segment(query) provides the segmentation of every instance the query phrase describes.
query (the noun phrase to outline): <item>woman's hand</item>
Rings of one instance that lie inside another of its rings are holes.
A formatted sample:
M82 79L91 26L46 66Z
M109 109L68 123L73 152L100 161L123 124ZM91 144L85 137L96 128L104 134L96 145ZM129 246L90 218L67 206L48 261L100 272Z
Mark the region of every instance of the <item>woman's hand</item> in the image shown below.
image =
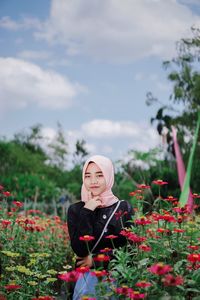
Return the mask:
M93 197L92 194L91 190L90 192L89 190L88 195L89 200L85 203L84 207L89 209L93 211L98 207L102 207L102 201L100 197L98 196Z
M93 264L93 260L91 255L89 255L85 257L77 257L78 261L76 264L78 267L86 267L86 266L90 268L90 266L91 268Z

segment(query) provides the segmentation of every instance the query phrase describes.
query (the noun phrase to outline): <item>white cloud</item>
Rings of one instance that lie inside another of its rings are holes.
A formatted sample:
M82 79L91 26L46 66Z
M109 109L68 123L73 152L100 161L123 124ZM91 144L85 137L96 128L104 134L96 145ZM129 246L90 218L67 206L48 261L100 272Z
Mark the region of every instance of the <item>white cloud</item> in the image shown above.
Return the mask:
M129 139L133 141L132 143L129 143L130 147L135 149L145 151L158 145L159 141L158 135L155 129L151 127L146 124L141 124L129 121L122 121L100 120L93 120L89 122L82 124L81 129L82 134L86 137L97 139L103 139L105 142L109 137L109 140L113 139L117 139L121 140L125 139Z
M24 18L18 22L13 20L8 16L5 16L0 19L0 28L2 28L13 31L21 30L36 29L38 30L41 29L42 23L36 18Z
M20 58L27 60L45 60L50 58L51 57L51 53L50 53L46 51L40 51L26 50L22 50L24 51L19 52L17 56Z
M191 25L200 24L199 16L196 15L187 7L175 0L134 0L83 0L77 0L73 1L69 0L52 0L50 15L44 26L43 30L37 33L37 37L44 38L50 42L60 43L65 45L69 55L83 55L90 56L96 59L111 62L130 62L137 59L154 55L164 58L171 57L175 50L175 42L190 32Z
M127 137L132 136L137 136L139 127L136 123L125 121L120 122L118 121L104 120L100 119L96 119L86 123L82 124L82 129L83 131L87 136L99 138L104 137L104 138L108 137L109 138L121 136Z
M16 109L24 108L31 104L33 104L41 108L52 109L59 109L68 108L73 102L78 93L84 90L84 87L76 83L72 83L65 77L57 73L50 70L45 70L38 66L38 65L14 58L0 58L0 100L2 109Z

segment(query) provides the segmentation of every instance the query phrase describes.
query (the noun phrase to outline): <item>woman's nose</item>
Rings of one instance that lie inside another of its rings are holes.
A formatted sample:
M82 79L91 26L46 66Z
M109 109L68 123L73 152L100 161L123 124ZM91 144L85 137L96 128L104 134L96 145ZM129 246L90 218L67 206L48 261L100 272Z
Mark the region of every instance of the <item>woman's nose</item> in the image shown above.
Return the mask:
M96 176L92 177L91 178L91 183L97 183L98 181Z

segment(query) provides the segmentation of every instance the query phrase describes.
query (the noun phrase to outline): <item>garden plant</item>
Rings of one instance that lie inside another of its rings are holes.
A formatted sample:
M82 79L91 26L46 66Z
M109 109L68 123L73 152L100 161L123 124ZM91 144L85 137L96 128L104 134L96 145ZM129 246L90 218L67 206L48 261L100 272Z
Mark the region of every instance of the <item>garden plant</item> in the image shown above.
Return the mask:
M23 202L13 201L11 193L7 191L1 185L1 203L0 218L1 240L1 264L0 299L24 299L39 299L43 300L58 299L62 284L66 289L66 299L68 299L70 285L75 283L79 276L84 276L85 272L91 271L93 275L98 277L99 283L96 288L98 296L86 295L81 299L109 299L113 296L117 299L159 299L168 300L199 299L200 295L200 241L199 226L200 220L198 213L200 195L193 193L194 207L193 213L189 213L186 206L180 208L178 199L172 196L162 197L162 189L167 187L168 183L162 180L154 180L151 185L140 184L135 191L130 191L130 201L133 207L134 215L129 229L123 228L121 234L127 238L127 245L122 248L113 250L114 258L110 261L108 272L103 269L104 262L110 260L110 249L102 249L102 253L94 258L94 266L96 260L103 262L101 268L89 270L86 266L73 269L73 255L70 249L67 230L67 224L63 223L58 216L48 216L40 211L23 211ZM151 187L158 188L153 205L149 205L149 209L144 210L144 206L148 207L145 199L145 195ZM79 237L86 242L88 246L93 237L89 236ZM114 245L117 236L107 236ZM116 218L122 220L122 215L120 211L115 214Z

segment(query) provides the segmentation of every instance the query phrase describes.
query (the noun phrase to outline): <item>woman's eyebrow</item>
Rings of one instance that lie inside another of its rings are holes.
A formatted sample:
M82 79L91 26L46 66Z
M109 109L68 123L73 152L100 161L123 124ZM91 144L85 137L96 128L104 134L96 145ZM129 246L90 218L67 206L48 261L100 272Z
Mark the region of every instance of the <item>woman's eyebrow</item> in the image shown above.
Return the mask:
M103 172L102 171L99 171L95 172L95 174L103 174ZM90 175L92 173L88 172L85 172L85 175Z

